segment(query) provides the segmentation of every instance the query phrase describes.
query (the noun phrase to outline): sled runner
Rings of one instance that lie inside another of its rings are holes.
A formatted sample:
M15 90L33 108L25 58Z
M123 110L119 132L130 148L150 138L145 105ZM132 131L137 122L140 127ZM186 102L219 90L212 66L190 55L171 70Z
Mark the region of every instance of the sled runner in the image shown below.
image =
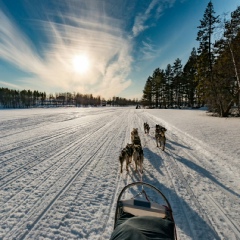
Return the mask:
M148 240L153 239L162 240L166 239L171 240L177 240L175 224L172 213L172 209L169 202L162 192L153 186L147 183L141 182L136 182L128 185L123 188L118 197L115 215L114 230L111 236L111 240Z

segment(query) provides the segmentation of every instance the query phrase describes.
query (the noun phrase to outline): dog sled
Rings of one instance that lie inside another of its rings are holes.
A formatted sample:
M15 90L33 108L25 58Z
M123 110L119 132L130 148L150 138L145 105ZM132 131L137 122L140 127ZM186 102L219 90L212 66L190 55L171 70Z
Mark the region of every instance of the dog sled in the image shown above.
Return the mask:
M177 240L176 229L174 219L172 213L172 209L167 199L161 191L155 187L147 183L141 182L136 182L128 185L123 188L118 197L115 215L114 228L110 240L148 240L152 239L157 240Z

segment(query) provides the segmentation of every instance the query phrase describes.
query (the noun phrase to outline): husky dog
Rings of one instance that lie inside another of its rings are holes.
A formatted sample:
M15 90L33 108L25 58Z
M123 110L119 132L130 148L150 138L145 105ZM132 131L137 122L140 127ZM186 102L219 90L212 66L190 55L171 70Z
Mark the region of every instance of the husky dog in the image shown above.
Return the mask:
M134 136L132 139L132 144L135 145L140 145L141 147L141 141L139 136Z
M126 171L128 171L128 166L131 162L132 161L132 157L134 149L134 148L133 144L130 144L128 143L125 148L123 148L120 154L119 159L121 166L121 172L122 174L122 170L124 161L126 161Z
M148 122L144 123L144 130L145 134L149 134L149 130L150 130L149 124L147 123Z
M163 127L158 124L156 124L155 129L155 135L161 131L159 130Z
M134 137L138 137L138 128L133 128L132 132L131 133L131 141L133 142Z
M127 153L129 157L129 163L131 163L131 161L134 149L134 145L132 144L127 143L126 147L125 147L127 151Z
M156 127L155 131L155 135L157 147L158 147L158 142L163 151L165 150L166 138L165 133L167 130L167 129L157 124Z
M134 145L134 149L132 158L135 164L135 170L137 171L138 166L140 168L140 172L143 173L143 151L141 146L139 145Z
M155 136L161 132L161 131L165 132L168 130L162 126L158 124L156 124L155 131Z
M129 156L127 152L127 149L125 148L123 148L120 154L119 159L121 166L121 172L120 170L121 174L123 170L123 164L125 160L126 162L126 170L128 173L128 166L130 162L129 160Z

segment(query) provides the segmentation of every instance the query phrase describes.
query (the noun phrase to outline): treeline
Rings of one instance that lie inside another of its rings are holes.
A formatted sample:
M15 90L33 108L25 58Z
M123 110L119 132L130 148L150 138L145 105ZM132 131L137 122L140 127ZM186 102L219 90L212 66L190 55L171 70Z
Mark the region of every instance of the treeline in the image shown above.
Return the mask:
M0 88L0 105L1 105L6 108L25 108L32 107L38 105L43 105L43 104L46 99L46 93L42 92L27 90L17 91L19 90L13 90L6 88Z
M173 64L168 64L165 69L158 68L154 70L153 75L148 77L143 91L142 104L145 106L157 108L179 108L186 107L197 108L207 105L210 111L217 113L220 117L225 117L229 115L230 110L234 105L238 110L238 115L240 112L240 82L239 78L240 66L240 7L231 13L231 19L220 21L219 16L215 16L215 14L212 2L210 1L207 6L203 18L200 23L198 34L196 39L200 42L198 49L193 48L187 63L183 66L181 61L178 57ZM219 33L221 29L220 40L213 42L212 38L213 34Z
M104 106L108 105L115 106L123 106L136 105L138 102L137 98L133 100L119 97L114 97L107 100L107 101L99 96L95 97L91 94L71 93L70 92L62 93L50 94L48 95L44 92L35 91L27 90L22 90L22 91L5 88L0 88L0 105L4 108L24 108L46 106L50 107L69 106L74 106L78 107L82 106L86 107L87 106Z

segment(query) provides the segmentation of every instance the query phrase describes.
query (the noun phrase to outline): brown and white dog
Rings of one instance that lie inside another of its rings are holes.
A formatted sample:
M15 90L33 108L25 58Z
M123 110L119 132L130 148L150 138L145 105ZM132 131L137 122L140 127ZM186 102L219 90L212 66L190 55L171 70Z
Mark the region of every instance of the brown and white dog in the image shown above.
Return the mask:
M144 156L143 154L143 150L141 146L142 145L134 145L134 147L132 148L134 148L133 152L132 159L135 164L135 170L136 172L139 166L139 168L141 173L143 173L143 160Z

